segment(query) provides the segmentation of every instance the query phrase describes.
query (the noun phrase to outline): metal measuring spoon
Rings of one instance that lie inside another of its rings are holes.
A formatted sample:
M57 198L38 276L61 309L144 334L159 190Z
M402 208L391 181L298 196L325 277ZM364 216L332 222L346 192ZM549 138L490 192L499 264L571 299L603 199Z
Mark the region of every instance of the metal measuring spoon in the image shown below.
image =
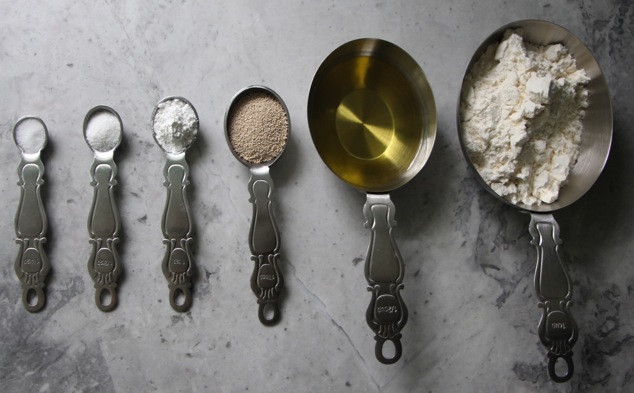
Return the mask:
M46 277L50 269L50 265L43 248L46 241L47 223L47 217L41 197L41 187L44 183L43 178L45 171L40 155L48 140L48 133L45 123L37 117L23 117L18 120L13 129L14 140L23 155L17 171L19 178L18 184L21 188L21 196L15 220L16 241L19 246L19 250L15 263L15 271L22 284L22 299L24 307L30 312L38 312L43 308L46 299L44 290Z
M169 284L170 292L169 298L171 307L175 310L181 312L187 311L191 307L192 301L191 291L194 268L194 261L190 246L193 241L193 228L190 208L187 196L187 187L189 183L189 167L186 161L186 152L196 138L198 132L199 122L197 112L191 103L184 98L171 96L161 100L153 111L152 118L152 128L155 141L165 152L167 160L163 172L165 179L164 184L167 188L167 199L162 219L162 227L164 238L163 243L167 245L166 253L162 265L162 271Z
M589 49L575 36L561 26L541 20L521 20L505 25L494 32L478 47L465 72L460 97L469 89L465 81L472 68L489 46L501 41L507 29L520 29L522 38L528 42L541 45L560 43L564 45L577 63L577 68L583 68L590 79L587 85L589 105L584 116L579 157L569 176L568 181L560 190L559 199L553 203L537 205L515 204L500 196L488 185L472 162L465 144L459 97L457 114L458 134L464 156L481 184L498 199L530 215L529 232L532 238L531 244L536 247L537 259L534 283L542 314L538 327L539 340L548 348L548 373L552 380L559 383L569 381L574 374L573 353L572 349L578 337L578 328L570 310L572 303L572 284L561 254L560 227L553 216L554 212L571 204L583 196L597 180L608 158L612 137L612 113L607 83L599 66ZM555 367L559 359L563 359L562 367Z
M262 86L249 86L238 92L233 98L225 116L225 135L231 151L240 162L249 168L251 176L248 186L253 207L253 215L249 235L249 245L254 268L251 278L251 288L259 303L258 316L261 323L268 326L277 323L281 316L278 303L283 284L283 277L279 268L280 252L280 236L274 219L272 203L273 184L269 168L281 155L285 149L290 132L290 117L283 101L272 89ZM262 131L271 124L271 116L280 115L279 111L270 112L260 119L257 115L259 110L247 106L256 100L274 100L273 104L279 104L286 119L285 130L269 129L274 135L270 138L277 141L272 145L252 144L254 140L258 142L258 136L252 133ZM248 125L253 130L245 138L237 139L235 133L239 126L236 121L249 121L251 118L254 122Z
M88 271L94 282L95 291L95 303L100 310L105 312L113 310L118 305L117 280L122 270L120 258L115 246L119 242L120 216L114 196L114 188L117 183L117 167L114 160L114 152L121 142L122 138L122 122L116 111L106 106L98 106L91 109L86 115L83 126L83 135L88 145L94 153L94 160L90 170L92 180L91 184L94 188L94 195L92 205L88 219L88 231L91 238L89 242L94 246L88 262Z

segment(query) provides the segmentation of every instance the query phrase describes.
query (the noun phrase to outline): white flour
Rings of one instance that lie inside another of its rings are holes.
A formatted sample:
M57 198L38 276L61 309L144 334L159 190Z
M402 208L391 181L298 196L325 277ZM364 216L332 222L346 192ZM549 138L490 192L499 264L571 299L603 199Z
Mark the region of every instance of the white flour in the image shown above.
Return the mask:
M89 145L94 151L101 152L109 152L117 147L121 139L121 135L122 131L120 122L116 115L106 110L102 110L95 113L91 116L86 126L85 136Z
M515 204L538 205L542 203L552 203L558 199L560 187L564 184L578 157L584 110L587 106L587 90L584 86L589 79L582 69L577 69L575 61L564 46L558 44L543 46L523 42L520 36L511 31L507 31L500 45L491 45L476 63L465 79L465 85L461 99L461 117L464 143L472 162L482 177L496 193Z
M198 119L194 110L187 102L174 98L160 103L153 120L153 129L155 137L158 143L167 153L176 154L184 152L190 145L196 137L198 130Z

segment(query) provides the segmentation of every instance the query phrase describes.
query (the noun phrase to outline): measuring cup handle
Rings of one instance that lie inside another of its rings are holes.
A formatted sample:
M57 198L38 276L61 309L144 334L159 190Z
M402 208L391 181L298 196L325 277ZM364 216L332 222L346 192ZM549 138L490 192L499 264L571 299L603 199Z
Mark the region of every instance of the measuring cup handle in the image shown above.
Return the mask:
M395 242L393 234L393 230L396 225L395 216L395 207L388 194L367 194L367 200L364 206L365 224L371 231L371 237L365 264L365 275L369 285L368 290L373 294L366 314L367 323L374 332L376 342L375 355L380 362L386 364L396 363L402 354L402 347L400 342L401 330L407 322L408 312L400 294L403 287L404 264ZM395 348L395 354L391 357L384 357L384 341L391 341Z
M103 160L96 159L91 168L91 174L93 178L91 184L94 188L94 195L90 213L88 219L88 231L91 237L90 242L93 246L92 252L88 262L88 271L93 280L95 289L95 301L98 308L102 311L106 312L114 310L118 303L118 297L116 293L117 282L121 272L122 268L116 245L119 241L120 216L116 204L114 196L114 188L117 183L116 176L117 170L113 159Z
M564 382L569 380L572 376L574 368L572 357L572 349L578 337L578 329L570 311L572 303L572 285L558 248L562 242L559 236L559 227L552 214L538 214L532 213L529 231L532 237L532 243L537 249L537 262L535 276L535 286L539 301L539 306L543 311L538 327L538 332L541 342L548 347L549 366L548 370L552 380L556 382ZM561 376L556 374L554 365L558 358L562 358L566 361L567 367L566 375Z
M190 246L193 241L192 232L193 232L191 214L187 196L188 177L189 171L184 155L176 159L168 157L164 172L165 180L164 184L167 188L167 199L162 221L164 239L163 243L167 246L162 265L162 270L170 289L170 304L175 311L182 312L188 311L192 303L192 297L191 292L194 268L194 261Z
M22 284L23 300L24 307L30 312L39 312L45 305L45 279L50 269L50 265L42 246L46 242L47 218L41 198L41 187L44 183L43 177L44 173L44 166L39 157L29 162L22 160L18 169L19 180L18 184L21 188L20 200L15 220L15 227L19 249L14 267L16 273Z
M259 308L258 315L261 322L265 325L272 325L278 322L280 318L279 305L279 298L283 285L283 278L279 265L280 253L279 255L280 239L274 218L272 200L273 183L268 166L251 168L251 178L249 183L250 201L253 207L253 215L249 235L249 244L252 255L251 259L254 263L254 269L251 278L251 288L258 300ZM273 314L265 312L268 308Z

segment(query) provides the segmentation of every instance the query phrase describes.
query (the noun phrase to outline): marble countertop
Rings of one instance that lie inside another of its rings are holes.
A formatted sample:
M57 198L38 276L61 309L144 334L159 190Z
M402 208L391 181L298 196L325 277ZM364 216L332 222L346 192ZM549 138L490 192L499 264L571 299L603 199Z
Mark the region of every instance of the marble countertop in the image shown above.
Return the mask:
M15 2L0 0L0 175L2 180L0 242L4 262L0 266L0 390L4 392L545 392L624 392L634 390L634 239L634 181L631 174L634 136L628 129L634 122L633 25L634 9L628 0L528 1L290 1L101 1ZM580 332L574 350L575 376L565 384L551 383L546 371L546 351L536 335L540 313L533 284L536 254L528 233L529 217L499 202L479 185L461 153L456 130L456 102L464 70L480 41L505 23L526 18L544 19L565 26L590 48L608 79L614 115L614 140L607 166L593 188L576 203L556 213L574 290L572 311ZM392 193L398 224L394 233L406 266L403 295L410 317L403 331L403 357L388 367L375 360L373 335L364 318L369 299L362 266L370 235L363 225L365 196L340 181L323 164L312 143L305 112L312 77L323 59L339 45L361 36L387 39L407 51L425 71L435 96L439 131L430 160L412 181ZM287 151L271 169L285 283L280 324L267 328L258 322L256 299L248 286L252 268L247 240L251 217L247 169L232 156L224 137L223 120L231 98L241 88L255 83L271 87L285 100L293 125ZM193 103L200 117L200 135L187 155L191 173L190 201L195 223L194 256L198 268L192 309L180 314L169 307L167 283L160 269L165 248L160 225L165 198L162 173L165 156L151 138L150 117L160 98L181 95ZM122 219L120 251L124 274L119 284L119 308L107 314L96 309L87 263L91 250L86 223L92 199L90 168L93 157L81 134L84 116L95 105L109 105L121 115L125 138L115 157L120 173L116 196ZM20 196L16 169L21 159L10 130L22 115L39 115L48 125L50 141L43 156L46 171L43 195L50 225L46 250L52 269L47 281L47 304L40 313L28 313L21 304L21 288L13 267L16 254L14 219Z

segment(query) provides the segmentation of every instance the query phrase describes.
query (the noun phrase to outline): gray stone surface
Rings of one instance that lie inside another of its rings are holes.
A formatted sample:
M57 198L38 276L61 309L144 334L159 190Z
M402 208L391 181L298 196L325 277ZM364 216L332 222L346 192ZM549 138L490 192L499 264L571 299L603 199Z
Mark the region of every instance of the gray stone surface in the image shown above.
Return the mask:
M631 172L634 151L633 46L634 8L629 0L529 1L518 0L468 1L191 1L13 2L0 0L0 193L0 246L4 261L0 266L0 392L10 392L620 392L634 391L634 182ZM608 79L614 113L614 141L607 167L593 188L576 203L556 214L575 291L573 311L581 334L573 352L577 371L572 381L558 386L547 379L545 350L535 332L540 313L533 285L535 250L529 243L528 216L498 202L477 183L460 150L456 126L456 104L463 72L477 46L493 31L511 21L528 18L544 19L562 25L578 36L593 52ZM311 141L306 116L307 97L313 75L323 59L339 45L359 37L379 37L401 46L423 67L435 94L439 133L429 162L411 182L392 193L397 218L396 238L406 264L403 296L411 315L403 331L403 358L388 367L375 361L373 336L364 319L369 299L362 264L369 239L362 212L364 196L337 179L321 161ZM271 87L286 101L292 121L291 141L286 152L272 169L286 285L280 325L268 328L258 323L256 300L248 287L252 267L247 241L251 212L247 187L249 171L233 157L225 142L223 120L230 99L240 88L255 83ZM197 108L201 127L198 140L188 153L191 175L191 203L196 227L194 253L199 272L192 310L180 315L169 308L167 285L160 268L164 250L160 225L165 198L162 174L165 156L151 138L150 117L155 104L168 94L186 97ZM98 104L110 105L122 116L125 140L116 154L120 180L117 195L122 217L121 255L125 271L120 287L120 305L114 312L103 313L94 306L93 284L85 266L90 254L86 221L92 198L89 171L93 156L81 135L86 111ZM19 116L39 115L49 127L50 142L44 154L46 168L45 203L49 218L49 239L46 248L52 266L46 308L35 315L24 311L13 263L17 250L13 222L19 199L16 170L20 157L10 131Z

